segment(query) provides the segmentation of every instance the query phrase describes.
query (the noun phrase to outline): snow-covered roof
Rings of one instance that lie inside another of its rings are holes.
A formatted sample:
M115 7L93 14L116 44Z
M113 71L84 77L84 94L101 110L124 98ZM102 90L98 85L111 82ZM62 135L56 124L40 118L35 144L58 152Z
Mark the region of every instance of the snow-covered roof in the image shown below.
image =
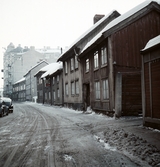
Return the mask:
M47 62L44 60L40 62L34 66L29 70L28 71L24 76L25 76L33 69L44 62L44 63L48 64L48 62Z
M41 78L45 78L47 76L51 75L57 71L57 70L62 69L62 63L56 62L58 63L51 63L49 67L48 65L46 72L41 76Z
M59 56L61 57L66 53L75 45L85 37L97 27L106 20L109 16L115 12L116 12L118 11L114 10L108 14L107 15L103 17L90 28L78 38L72 43L64 53Z
M15 84L17 84L21 82L25 81L25 78L23 78L14 83Z
M156 3L160 4L160 0L147 0L137 6L130 10L124 14L118 17L112 21L100 32L90 41L88 42L81 52L82 53L94 43L101 37L102 37L103 33L107 31L115 26L125 20L133 15L147 6L152 2L158 2Z
M142 51L148 50L148 49L153 47L159 44L160 44L160 35L156 36L155 38L153 38L150 40L149 41L146 45L144 49Z

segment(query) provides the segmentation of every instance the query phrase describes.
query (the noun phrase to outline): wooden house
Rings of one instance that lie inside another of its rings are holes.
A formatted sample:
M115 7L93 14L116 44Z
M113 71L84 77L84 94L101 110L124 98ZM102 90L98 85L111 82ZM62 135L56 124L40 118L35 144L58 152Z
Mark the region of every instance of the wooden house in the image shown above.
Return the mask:
M63 73L62 64L60 63L52 63L51 67L41 76L41 78L43 81L43 103L49 104L52 105L63 105Z
M12 100L15 101L25 101L26 99L26 95L25 97L26 91L26 82L25 78L22 78L22 79L13 84L13 85Z
M83 95L82 84L82 77L81 66L78 59L77 58L78 55L80 50L82 50L84 46L88 43L88 41L92 40L94 36L100 32L107 24L119 16L119 13L116 11L114 11L109 14L103 17L99 20L99 15L95 17L95 21L98 18L99 21L97 22L87 31L70 46L67 51L65 51L57 61L62 61L63 63L63 77L64 97L64 106L69 107L80 110L83 110L84 108L83 98L82 93Z
M63 75L62 64L60 63L51 63L44 67L39 70L35 75L35 76L37 79L37 89L38 95L37 102L40 103L54 105L63 105Z
M136 115L142 112L141 83L141 57L140 52L144 47L148 40L160 34L160 6L159 1L146 1L124 14L115 19L111 22L98 34L83 47L78 56L81 63L82 69L83 101L86 106L90 105L93 110L102 112L107 113L115 113L118 117L122 115Z
M45 66L38 71L37 70L37 74L36 72L34 76L36 78L37 92L37 102L40 103L44 103L43 92L43 85L44 85L43 81L41 77L52 65L53 64L49 64Z
M25 90L26 88L26 95L25 93L26 97L26 101L35 101L37 98L37 89L36 78L34 76L36 72L40 70L40 69L48 64L48 62L44 61L42 61L40 62L31 68L24 76L26 80L25 84L26 84Z
M149 126L155 128L160 129L160 35L150 40L142 51L141 50L142 56L142 96L143 116L144 124L145 126Z

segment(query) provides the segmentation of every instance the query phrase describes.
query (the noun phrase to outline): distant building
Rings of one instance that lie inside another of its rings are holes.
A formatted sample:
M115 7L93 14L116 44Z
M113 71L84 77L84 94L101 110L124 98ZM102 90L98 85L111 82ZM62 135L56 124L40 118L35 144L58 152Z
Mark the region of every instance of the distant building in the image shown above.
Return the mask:
M36 49L36 51L42 54L44 59L45 60L49 63L51 63L56 62L58 58L59 58L61 53L63 52L62 48L58 47L56 48L51 48L48 46L49 47L45 47L41 49Z
M60 63L52 63L48 65L39 70L35 75L35 76L37 80L37 89L38 95L37 102L40 103L54 105L63 105L63 75L62 64Z
M37 64L28 71L24 76L26 79L26 100L29 101L35 101L35 100L37 97L37 89L36 78L34 76L40 69L48 64L46 61L41 61L41 62Z
M61 53L62 52L61 48L53 49L49 48L51 47L46 47L42 49L35 49L35 47L31 46L30 48L26 47L22 48L20 44L18 47L16 47L12 44L14 43L10 43L7 47L3 57L4 65L4 70L3 68L4 76L4 96L6 96L12 98L12 85L16 82L20 80L32 67L44 60L48 62L55 62Z
M15 101L25 101L26 99L26 82L25 78L22 78L22 79L13 84L13 85L12 100Z

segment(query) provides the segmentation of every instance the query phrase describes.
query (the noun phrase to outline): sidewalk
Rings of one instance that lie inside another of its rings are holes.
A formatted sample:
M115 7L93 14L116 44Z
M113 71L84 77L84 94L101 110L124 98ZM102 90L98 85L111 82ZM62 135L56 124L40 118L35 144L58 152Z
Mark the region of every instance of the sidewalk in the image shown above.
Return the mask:
M135 118L130 119L126 117L124 117L119 120L115 121L115 125L116 124L120 126L120 128L122 128L127 132L131 132L137 136L139 136L139 137L144 139L145 140L150 144L156 146L160 151L160 130L158 130L146 127L143 126L143 118L134 117L136 118L134 119Z

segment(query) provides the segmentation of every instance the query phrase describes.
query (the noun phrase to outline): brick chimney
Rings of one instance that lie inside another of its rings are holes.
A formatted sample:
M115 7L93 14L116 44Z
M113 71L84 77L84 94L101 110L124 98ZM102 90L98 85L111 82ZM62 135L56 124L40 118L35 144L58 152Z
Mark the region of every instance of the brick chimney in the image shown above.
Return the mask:
M95 24L97 22L106 15L98 14L96 14L93 19L93 23Z

